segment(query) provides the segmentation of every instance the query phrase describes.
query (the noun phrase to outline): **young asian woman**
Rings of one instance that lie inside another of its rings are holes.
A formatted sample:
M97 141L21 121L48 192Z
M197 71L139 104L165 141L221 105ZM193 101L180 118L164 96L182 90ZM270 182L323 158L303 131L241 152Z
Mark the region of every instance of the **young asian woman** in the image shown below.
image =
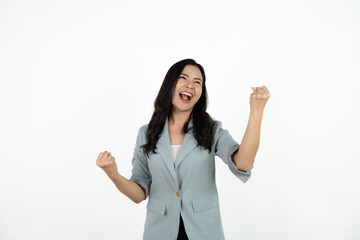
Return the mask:
M228 166L231 172L244 183L250 178L254 163L255 156L259 146L261 123L265 105L271 94L265 86L252 88L253 92L250 96L250 114L248 124L241 145L235 141L227 130L222 128L222 122L215 120L206 112L207 106L207 97L206 80L204 68L193 59L184 59L171 66L164 79L154 103L154 111L149 123L140 127L138 131L132 161L132 174L129 180L119 174L115 160L111 153L106 151L99 154L96 164L103 169L120 191L136 203L140 202L148 198L147 211L143 236L143 240L195 239L218 240L225 239L221 220L218 194L215 179L215 156L221 158Z

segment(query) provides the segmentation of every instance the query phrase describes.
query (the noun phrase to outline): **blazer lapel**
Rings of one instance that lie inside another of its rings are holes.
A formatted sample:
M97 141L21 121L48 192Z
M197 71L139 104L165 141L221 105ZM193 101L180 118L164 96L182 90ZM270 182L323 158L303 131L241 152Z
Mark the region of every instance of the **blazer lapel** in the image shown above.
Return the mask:
M161 156L164 162L172 176L177 185L176 169L180 164L186 157L197 145L197 141L193 135L193 130L188 131L185 136L183 140L182 144L177 157L175 167L174 164L173 156L172 152L170 138L168 128L168 118L166 118L165 124L157 145L157 150ZM193 120L191 117L188 127L189 128L193 126Z
M175 169L177 169L180 164L186 157L197 145L197 141L193 135L193 131L191 128L186 134L184 138L180 149L176 160ZM193 120L191 117L188 127L189 128L193 126Z
M176 174L175 171L173 158L171 146L169 133L168 128L168 118L166 118L166 119L163 130L157 144L157 150L161 156L164 162L172 176L177 186Z

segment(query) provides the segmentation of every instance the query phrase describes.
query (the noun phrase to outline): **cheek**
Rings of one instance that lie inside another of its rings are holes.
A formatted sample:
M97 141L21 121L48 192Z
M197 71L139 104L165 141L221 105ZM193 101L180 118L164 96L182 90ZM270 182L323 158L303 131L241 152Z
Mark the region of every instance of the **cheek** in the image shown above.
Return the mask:
M174 93L173 97L173 101L174 101L179 97L178 94Z
M197 93L197 97L199 100L202 94L202 89L200 89Z
M179 86L176 85L175 90L174 88L173 99L175 99L179 96L178 92L179 90Z

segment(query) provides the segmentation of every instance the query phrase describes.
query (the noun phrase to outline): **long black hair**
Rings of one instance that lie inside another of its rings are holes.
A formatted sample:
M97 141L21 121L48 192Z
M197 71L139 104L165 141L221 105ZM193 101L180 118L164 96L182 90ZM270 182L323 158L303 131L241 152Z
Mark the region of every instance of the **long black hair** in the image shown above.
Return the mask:
M168 71L164 79L154 103L154 111L148 126L146 135L147 139L147 143L141 146L148 157L150 152L156 153L156 144L159 139L166 120L172 113L172 97L180 74L186 65L192 65L198 67L202 74L203 81L202 88L202 94L198 101L194 106L189 118L183 127L182 131L185 135L190 130L188 127L191 117L193 120L193 133L199 145L203 147L211 152L213 141L213 136L214 122L211 116L206 112L208 99L206 87L206 78L204 68L193 59L184 59L172 65Z

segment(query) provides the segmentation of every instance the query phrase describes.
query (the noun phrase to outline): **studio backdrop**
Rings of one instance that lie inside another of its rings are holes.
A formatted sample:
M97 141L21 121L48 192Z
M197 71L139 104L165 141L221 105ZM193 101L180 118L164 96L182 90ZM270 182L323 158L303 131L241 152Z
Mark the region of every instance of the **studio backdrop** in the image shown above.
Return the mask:
M327 1L126 1L39 1L1 0L0 5L0 240L141 239L144 227L147 199L137 205L120 192L95 162L100 152L109 151L115 158L120 173L128 179L131 175L131 162L138 129L150 121L155 98L167 71L172 64L186 58L193 58L205 68L209 100L208 112L215 120L219 120L239 144L245 132L250 111L249 102L253 87L267 86L271 94L262 119L260 143L251 177L245 184L235 177L221 159L216 157L216 179L219 195L222 221L226 240L258 240L265 239L288 240L317 239L340 240L360 239L359 149L360 123L359 106L360 72L360 1L341 0Z

